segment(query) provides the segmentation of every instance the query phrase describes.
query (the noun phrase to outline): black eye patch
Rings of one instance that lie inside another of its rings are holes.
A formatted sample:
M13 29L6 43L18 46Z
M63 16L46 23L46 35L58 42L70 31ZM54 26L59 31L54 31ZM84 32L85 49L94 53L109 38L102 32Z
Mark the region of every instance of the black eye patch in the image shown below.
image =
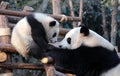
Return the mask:
M56 25L56 21L51 21L49 24L50 27L52 27Z
M71 44L71 38L70 37L68 38L67 39L68 44Z
M57 33L54 33L52 37L56 37Z

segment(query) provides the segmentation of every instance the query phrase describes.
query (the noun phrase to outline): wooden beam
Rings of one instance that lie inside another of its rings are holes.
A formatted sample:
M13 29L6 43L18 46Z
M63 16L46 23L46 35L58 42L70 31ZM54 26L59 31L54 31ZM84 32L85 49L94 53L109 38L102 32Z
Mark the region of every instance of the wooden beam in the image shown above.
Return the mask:
M38 70L44 70L43 66L42 65L34 64L22 63L0 63L0 67L2 68L11 69L25 69Z
M15 16L22 17L26 16L30 14L32 14L32 12L28 12L18 11L14 11L10 10L0 9L0 14L2 15L6 15ZM80 21L82 20L78 17L76 17L66 16L68 21ZM60 19L64 16L60 15L58 15L46 14L48 15L55 18L55 19L60 20L62 20Z
M60 35L66 35L66 33L70 31L70 29L60 28Z
M2 51L10 53L17 53L14 47L10 44L6 44L0 43L0 51Z
M43 65L38 64L24 63L0 63L0 68L13 69L23 69L36 70L45 70L43 66ZM56 70L63 71L61 72L69 73L70 71L61 67L57 66L55 66Z

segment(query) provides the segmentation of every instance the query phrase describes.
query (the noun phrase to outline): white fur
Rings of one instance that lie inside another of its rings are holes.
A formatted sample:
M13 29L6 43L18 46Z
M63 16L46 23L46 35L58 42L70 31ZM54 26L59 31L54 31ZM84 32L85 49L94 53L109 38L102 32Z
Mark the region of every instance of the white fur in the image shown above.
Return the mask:
M11 36L11 44L15 47L16 51L19 51L17 52L23 56L23 57L27 58L27 53L29 49L29 47L33 40L32 39L31 34L30 30L31 32L31 28L30 28L28 23L27 22L26 17L25 17L19 21L14 28Z
M120 76L120 64L117 65L117 66L106 72L101 75L102 76Z
M0 76L13 76L13 73L9 72L7 73L1 73Z
M67 33L65 37L60 43L61 46L62 44L62 48L75 49L81 46L81 44L83 44L90 47L101 46L106 48L110 50L113 50L114 48L114 46L108 41L101 36L94 32L95 31L89 30L89 35L88 36L84 36L84 35L85 34L81 33L80 32L81 27L76 27L78 28L75 28L71 30ZM71 44L68 44L67 42L67 38L70 37L71 39Z
M57 40L57 39L59 32L59 22L55 20L55 19L44 14L38 13L34 14L34 15L37 21L38 20L40 22L44 25L46 25L42 27L44 27L46 32L47 32L47 35L48 41L56 42ZM56 21L57 22L55 26L56 27L48 27L49 25L50 20L51 21ZM53 38L52 36L56 30L57 34L57 36Z
M24 57L27 58L28 54L27 54L31 46L32 48L32 45L36 45L32 38L31 33L31 28L27 21L26 17L25 17L19 21L13 29L11 37L11 43L15 48L18 52L20 54ZM43 27L44 27L47 34L47 38L49 42L50 39L52 42L56 42L57 40L57 39L59 32L59 25L58 21L57 21L51 17L48 16L44 14L39 13L35 13L34 16L36 20L42 23ZM53 20L57 22L57 24L53 27L49 27L49 22L53 21ZM57 36L53 38L52 37L52 36L56 31L57 35Z

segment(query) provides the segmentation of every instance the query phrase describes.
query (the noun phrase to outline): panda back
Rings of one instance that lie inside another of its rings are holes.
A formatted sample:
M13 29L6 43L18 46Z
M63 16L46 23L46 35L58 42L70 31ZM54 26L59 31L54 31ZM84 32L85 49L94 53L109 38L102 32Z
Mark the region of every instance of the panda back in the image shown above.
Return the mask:
M31 28L30 28L28 23L26 17L25 17L19 21L15 26L12 31L11 39L11 43L15 48L17 52L18 50L18 54L19 53L24 57L26 58L27 56L27 51L24 50L28 50L27 49L29 45L29 41L32 41L31 32Z

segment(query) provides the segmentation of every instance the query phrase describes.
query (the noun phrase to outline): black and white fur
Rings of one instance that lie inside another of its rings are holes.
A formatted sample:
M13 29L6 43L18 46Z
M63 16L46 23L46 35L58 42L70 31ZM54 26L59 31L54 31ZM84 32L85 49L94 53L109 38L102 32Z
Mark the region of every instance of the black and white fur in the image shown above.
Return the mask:
M40 13L35 13L30 15L29 15L20 20L13 29L11 37L11 42L13 46L14 46L18 53L22 55L22 56L26 58L28 57L28 53L33 55L36 58L40 58L41 55L40 55L42 51L44 51L48 45L48 43L49 41L54 42L58 41L57 40L57 39L59 32L59 22L53 18L44 14Z
M78 27L71 30L66 34L65 38L61 41L59 46L60 48L55 47L51 47L46 54L47 56L51 56L55 60L55 64L58 66L62 67L68 70L72 73L76 74L78 76L120 76L120 60L116 52L115 51L114 46L108 41L93 31L83 26L79 27Z

